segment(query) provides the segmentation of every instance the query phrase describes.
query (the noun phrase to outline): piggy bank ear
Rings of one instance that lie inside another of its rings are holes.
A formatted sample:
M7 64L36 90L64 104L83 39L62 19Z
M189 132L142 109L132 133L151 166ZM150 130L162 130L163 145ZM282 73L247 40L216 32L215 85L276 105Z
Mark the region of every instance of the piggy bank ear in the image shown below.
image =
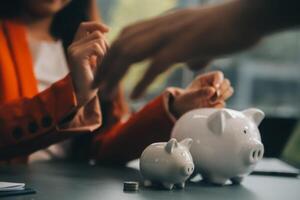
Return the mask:
M187 138L183 140L179 143L184 146L188 149L190 149L193 142L194 141L190 138Z
M226 123L226 119L232 118L231 114L227 111L223 109L221 109L211 114L208 118L208 128L214 133L218 134L222 134L224 132Z
M177 140L174 138L173 138L169 140L166 145L165 148L166 151L171 154L173 152L174 148L176 148L178 145Z
M265 116L264 112L259 109L254 108L251 108L247 109L241 112L245 115L252 120L253 120L256 125L259 126L259 125L264 118Z

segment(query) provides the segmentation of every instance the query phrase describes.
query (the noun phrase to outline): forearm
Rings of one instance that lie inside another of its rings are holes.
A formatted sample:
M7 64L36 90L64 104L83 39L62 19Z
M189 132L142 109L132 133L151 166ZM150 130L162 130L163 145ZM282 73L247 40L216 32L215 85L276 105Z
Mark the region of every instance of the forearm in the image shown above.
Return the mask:
M48 89L38 94L32 98L26 98L18 99L14 101L1 104L0 107L0 161L10 159L19 156L26 155L35 151L43 148L62 140L75 134L81 134L85 132L90 132L99 127L101 123L101 115L98 100L96 97L84 106L85 107L78 108L71 79L68 75L67 77L55 83Z
M289 4L282 0L233 0L214 6L209 6L205 8L199 8L198 17L198 24L199 30L205 29L208 33L198 34L200 50L196 51L201 53L202 58L208 57L209 59L232 54L249 48L256 44L261 38L272 33L286 29L296 27L300 22L300 18L297 9L300 10L297 0L287 0L292 3ZM202 36L209 33L209 35L204 42Z
M163 94L148 104L140 111L133 115L125 122L121 122L115 125L109 130L99 132L99 133L94 139L92 147L92 152L93 156L98 162L105 163L126 163L126 162L139 157L145 148L152 143L157 142L165 141L169 139L174 122L170 117L166 107L166 103Z
M258 35L264 36L272 33L291 28L294 28L300 25L300 2L297 0L241 0L242 6L242 12L240 17L244 19L244 25L256 30Z

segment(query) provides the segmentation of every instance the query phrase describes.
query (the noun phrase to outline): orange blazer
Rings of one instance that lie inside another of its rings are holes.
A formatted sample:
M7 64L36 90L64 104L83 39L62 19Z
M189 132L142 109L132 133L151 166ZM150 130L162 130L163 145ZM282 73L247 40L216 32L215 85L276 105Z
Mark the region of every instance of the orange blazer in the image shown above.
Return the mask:
M101 117L100 108L96 100L92 100L88 105L83 108L78 109L71 78L67 76L63 79L55 83L48 89L40 93L37 92L37 83L34 76L33 67L30 51L26 39L25 28L20 24L8 21L2 21L0 24L0 163L3 162L13 163L18 162L26 162L28 154L62 140L75 134L92 131L99 127L101 123ZM86 117L84 111L89 107L93 107L94 112L90 112L91 117ZM79 120L84 117L87 120L83 123Z
M29 50L24 27L20 24L9 21L2 21L0 24L0 161L13 162L26 161L26 156L35 151L46 147L52 144L65 139L75 134L92 132L92 138L87 148L89 153L84 156L94 158L102 162L124 162L139 157L143 149L151 143L158 141L164 141L168 139L174 122L170 117L167 108L167 104L168 94L162 95L157 98L145 106L142 110L135 114L125 121L120 120L128 113L125 109L126 105L121 89L118 96L114 101L101 103L103 114L103 127L98 129L101 123L101 116L99 102L97 98L95 98L83 108L78 109L70 75L55 83L48 89L40 93L37 92L37 84L33 70L32 58Z

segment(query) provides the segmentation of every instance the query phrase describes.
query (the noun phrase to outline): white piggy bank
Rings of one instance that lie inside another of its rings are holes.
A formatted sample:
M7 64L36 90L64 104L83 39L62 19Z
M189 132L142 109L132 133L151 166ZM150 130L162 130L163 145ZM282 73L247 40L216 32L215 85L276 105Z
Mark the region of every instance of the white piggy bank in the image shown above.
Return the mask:
M180 142L173 138L168 142L154 143L148 146L143 152L140 159L140 171L145 181L145 186L149 186L153 183L160 183L165 188L171 190L175 184L179 188L185 188L185 182L190 176L194 170L194 164L189 150L192 143L192 139L188 138L185 139Z
M219 184L223 185L229 179L234 183L240 183L245 175L248 175L253 169L256 163L263 158L264 149L258 128L258 126L264 118L264 113L258 109L252 108L242 111L237 111L229 109L220 109L209 108L205 109L199 109L193 110L183 115L176 123L171 136L179 140L188 137L193 139L193 145L190 150L192 155L195 166L195 174L200 173L204 180L215 184Z

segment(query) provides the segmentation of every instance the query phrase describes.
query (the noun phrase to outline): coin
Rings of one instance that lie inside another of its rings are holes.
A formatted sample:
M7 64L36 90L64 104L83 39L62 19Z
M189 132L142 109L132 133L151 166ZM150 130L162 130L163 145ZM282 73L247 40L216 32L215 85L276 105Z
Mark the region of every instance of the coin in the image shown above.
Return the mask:
M134 181L125 181L123 184L123 191L138 191L139 187L139 183Z

